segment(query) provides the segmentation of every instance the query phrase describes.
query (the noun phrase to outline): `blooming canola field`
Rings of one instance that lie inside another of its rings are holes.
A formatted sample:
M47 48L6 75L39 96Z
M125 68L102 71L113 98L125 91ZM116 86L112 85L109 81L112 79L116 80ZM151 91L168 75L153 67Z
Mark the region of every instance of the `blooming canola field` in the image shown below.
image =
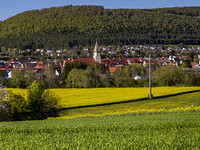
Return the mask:
M147 88L139 87L141 88L101 88L81 89L51 89L51 90L54 94L60 98L60 102L63 108L80 106L91 105L101 104L112 103L127 101L140 99L145 98L147 98L149 93L149 89ZM152 90L153 96L155 97L174 94L191 91L200 90L200 87L153 87ZM24 89L8 89L11 90L15 93L22 94L26 95L26 90Z

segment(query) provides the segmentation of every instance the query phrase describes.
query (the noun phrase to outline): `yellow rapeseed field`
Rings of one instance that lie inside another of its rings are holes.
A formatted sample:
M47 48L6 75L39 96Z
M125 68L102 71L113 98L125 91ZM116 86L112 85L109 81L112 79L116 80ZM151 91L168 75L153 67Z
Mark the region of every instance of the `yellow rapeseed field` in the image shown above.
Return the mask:
M51 91L61 99L61 103L62 107L71 107L89 105L101 104L108 103L124 101L134 100L148 97L148 92L149 92L148 88L94 88L90 89L51 89ZM167 95L184 92L198 90L200 90L200 87L154 87L156 88L152 88L152 90L154 97L160 96ZM23 89L8 89L11 90L15 93L26 95L27 90Z
M100 113L86 113L88 112L82 113L69 113L66 115L62 115L55 119L70 119L74 118L91 117L100 117L109 116L120 115L137 114L147 114L164 113L172 113L183 112L196 111L200 111L200 106L193 106L193 105L191 106L180 107L174 108L160 108L142 109L141 108L135 109L127 109L115 111L111 110Z
M200 111L200 92L196 92L194 93L190 93L173 96L162 98L157 98L150 100L146 99L139 101L134 101L126 103L108 105L92 107L83 108L67 110L61 111L61 118L70 118L83 117L87 116L90 117L94 117L112 115L134 114L158 113L182 112L193 111Z
M56 94L61 98L61 104L65 107L72 107L77 106L90 105L106 103L116 102L132 100L149 97L148 96L148 92L149 92L148 88L95 88L91 89L52 89L51 91ZM184 92L198 90L200 90L200 87L157 87L152 89L154 97L160 96L167 95Z
M61 117L66 119L80 117L97 117L114 115L135 114L158 113L180 112L195 111L200 111L200 107L198 106L200 94L200 92L191 93L185 94L164 98L156 99L156 97L161 96L168 95L185 92L200 90L200 87L153 87L152 91L155 98L151 100L134 101L134 100L148 97L149 89L147 88L104 88L82 89L51 89L51 91L61 99L61 104L63 108L64 108L89 105L102 104L117 102L133 100L133 101L128 103L116 104L101 106L92 107L75 109L61 111ZM8 89L16 93L26 96L27 90L25 89Z

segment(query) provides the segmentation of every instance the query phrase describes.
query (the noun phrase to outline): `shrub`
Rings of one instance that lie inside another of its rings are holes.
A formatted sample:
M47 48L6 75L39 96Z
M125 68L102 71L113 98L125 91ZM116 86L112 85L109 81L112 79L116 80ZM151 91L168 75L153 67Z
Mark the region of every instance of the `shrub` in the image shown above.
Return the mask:
M59 103L59 98L58 98L49 91L45 91L45 90L41 84L35 81L34 81L30 87L29 87L28 91L28 95L27 99L28 103L28 115L29 119L45 119L48 117L54 117L58 116L58 110L59 106L58 101Z
M45 90L41 84L35 81L34 81L28 90L28 95L26 100L23 96L11 93L12 92L8 93L7 91L0 87L0 121L9 121L13 120L17 121L26 120L41 119L45 119L48 117L57 117L58 115L59 103L58 105L59 99L49 91L45 91Z
M7 90L3 89L3 88L0 84L0 121L9 121L10 119L9 107L10 103L7 99L8 99L8 94Z
M17 121L26 120L27 118L27 114L28 110L27 109L28 103L24 97L20 95L11 93L9 93L9 96L8 101L10 102L9 105L9 111L11 119Z

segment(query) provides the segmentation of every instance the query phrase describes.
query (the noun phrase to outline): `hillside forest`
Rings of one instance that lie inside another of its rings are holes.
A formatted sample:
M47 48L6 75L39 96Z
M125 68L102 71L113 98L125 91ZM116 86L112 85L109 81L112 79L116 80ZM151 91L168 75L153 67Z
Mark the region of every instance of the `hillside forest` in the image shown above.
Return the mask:
M75 46L90 46L94 44L97 39L102 46L113 45L149 44L177 44L182 43L190 45L195 45L200 44L200 7L184 7L170 8L148 9L105 9L101 6L66 6L62 7L56 7L45 9L27 11L12 17L4 21L0 22L0 47L11 48L29 49L44 48L56 48L58 49L71 48Z

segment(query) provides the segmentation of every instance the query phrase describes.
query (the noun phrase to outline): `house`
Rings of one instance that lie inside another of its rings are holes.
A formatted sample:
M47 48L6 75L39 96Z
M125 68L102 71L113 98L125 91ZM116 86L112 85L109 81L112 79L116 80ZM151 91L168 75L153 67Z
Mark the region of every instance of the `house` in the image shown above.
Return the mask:
M134 81L135 80L148 79L149 79L149 75L137 75L134 77Z
M25 63L24 66L25 66L25 70L34 70L36 65L36 63Z
M165 66L169 64L167 62L163 62L162 65Z
M45 53L49 54L53 53L53 50L51 49L49 49L45 51L47 52Z
M8 75L8 79L11 79L12 77L12 71L9 71Z
M44 72L45 68L44 63L42 62L37 62L36 66L35 67L35 71L36 73L40 73Z
M56 76L60 76L60 72L59 74L58 70L55 70L55 74Z
M196 62L191 62L192 69L200 69L200 67L198 63Z
M175 63L171 62L166 65L170 66L173 66L174 64Z
M127 58L127 62L130 66L130 64L139 64L140 63L140 59L138 58L129 58L128 60Z
M56 49L56 53L61 53L61 50L59 48L57 51Z
M109 67L109 68L111 75L113 75L117 68L118 67Z

